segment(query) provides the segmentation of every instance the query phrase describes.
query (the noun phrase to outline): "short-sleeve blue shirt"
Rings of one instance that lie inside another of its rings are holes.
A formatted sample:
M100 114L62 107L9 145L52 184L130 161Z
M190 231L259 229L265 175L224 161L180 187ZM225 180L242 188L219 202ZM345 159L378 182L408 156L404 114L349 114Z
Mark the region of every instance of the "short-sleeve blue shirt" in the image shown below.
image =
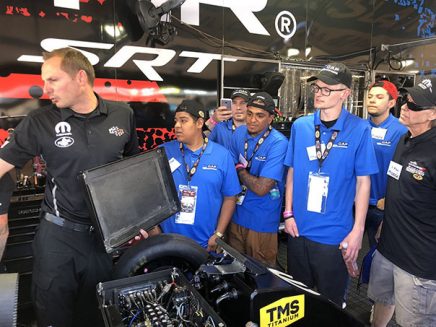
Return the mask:
M321 123L319 110L313 115L302 117L295 121L291 129L291 135L285 160L285 165L293 168L293 210L300 235L319 243L335 245L340 243L353 227L353 207L356 190L356 176L367 176L378 172L374 150L370 136L370 130L367 122L343 109L336 123L330 129ZM308 191L308 180L310 172L318 172L319 162L314 155L315 147L315 125L320 125L321 137L321 143L327 144L334 130L339 130L338 135L329 154L322 165L321 172L329 176L329 186L325 213L312 212L307 210Z
M224 197L235 196L241 191L238 178L230 152L219 144L209 141L209 142L201 158L196 172L192 177L190 185L198 187L195 221L193 225L183 224L179 224L175 222L175 214L160 224L164 233L176 233L184 235L193 239L198 242L201 246L206 247L209 239L213 234L216 228ZM188 185L186 168L184 162L179 146L179 142L175 140L162 145L165 149L169 160L174 158L180 165L172 173L177 190L180 185ZM191 167L197 159L202 149L193 152L185 146L184 149L186 163Z
M230 120L224 121L216 125L212 131L209 136L209 140L213 141L223 146L227 149L230 149L231 147L233 135L233 128L232 130L233 121L231 118Z
M272 179L276 181L280 194L278 198L272 197L270 193L260 197L248 189L242 205L236 205L236 209L232 221L239 225L257 232L277 232L280 219L281 206L284 195L284 184L285 168L283 164L287 146L287 140L285 136L273 128L270 134L259 147L252 160L252 165L249 173L257 177L263 177ZM239 126L233 134L232 152L235 162L239 162L239 155L244 155L244 148L245 140L248 140L247 160L251 157L254 149L258 141L264 134L265 130L255 137L249 135L246 126Z
M379 125L373 123L369 117L368 121L371 128L379 128L386 129L386 133L382 139L372 134L372 141L374 146L379 172L378 174L371 175L371 184L370 205L376 205L378 200L385 197L387 181L387 172L390 162L393 157L397 144L401 136L407 132L407 128L399 122L397 118L390 114L386 120Z

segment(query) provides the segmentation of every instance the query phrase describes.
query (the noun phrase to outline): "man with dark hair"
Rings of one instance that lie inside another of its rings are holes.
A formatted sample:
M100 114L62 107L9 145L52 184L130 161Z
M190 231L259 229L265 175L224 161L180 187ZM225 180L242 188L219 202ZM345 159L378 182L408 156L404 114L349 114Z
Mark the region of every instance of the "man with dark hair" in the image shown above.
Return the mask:
M41 76L44 83L44 91L53 104L31 112L17 127L9 142L0 151L0 177L14 167L21 167L34 156L41 155L47 164L47 175L41 222L33 244L34 261L32 279L32 294L39 326L99 326L102 322L95 295L97 283L111 279L112 257L106 253L100 240L93 231L84 193L78 179L78 175L81 171L117 160L139 152L133 112L127 105L103 100L93 90L94 72L92 66L82 53L72 48L63 48L44 54L44 62L41 69Z
M436 196L436 78L424 80L412 88L404 88L405 93L401 99L401 107L400 122L408 128L408 133L402 136L398 143L396 150L387 172L388 178L386 196L386 205L380 240L371 267L368 295L375 303L372 326L387 326L395 310L396 321L402 326L436 326Z
M247 104L250 98L250 94L248 90L241 89L237 89L232 92L231 97L232 101L231 112L231 116L228 120L222 121L215 126L214 127L214 123L208 128L213 129L209 136L210 140L220 144L229 149L231 148L232 140L234 131L240 126L246 124L247 108ZM216 122L212 116L209 120L211 120L216 123ZM221 106L217 109L220 110Z
M178 190L181 203L181 211L160 224L164 233L177 233L192 238L209 251L214 251L217 245L216 238L222 238L235 208L235 196L241 191L231 155L223 146L209 140L202 132L205 119L205 111L200 103L190 100L185 100L176 108L175 121L175 133L177 140L162 144L166 151L175 184Z
M365 227L370 247L376 244L376 234L384 214L384 206L387 178L387 172L390 160L392 159L396 146L401 136L407 132L407 128L399 122L397 118L390 113L390 109L394 107L398 96L398 91L395 85L388 81L384 80L372 84L369 88L367 98L367 109L369 116L368 121L371 128L371 136L377 160L379 170L378 174L371 175L371 187L369 205L367 216L365 222Z
M370 175L377 172L376 159L370 137L369 126L365 121L351 114L342 105L351 93L352 75L349 69L342 63L333 62L324 66L317 76L312 77L307 81L316 81L310 87L314 94L315 114L299 118L293 123L285 163L289 168L286 186L286 204L283 216L285 220L285 230L290 236L288 240L288 273L311 288L314 288L340 306L343 305L348 279L346 260L350 268L357 258L361 246L370 192ZM355 275L356 271L350 270L350 274ZM353 218L353 203L355 207L355 214Z
M275 267L278 248L277 235L284 189L284 167L283 162L286 151L287 141L285 137L271 126L274 116L275 104L271 96L265 92L259 92L252 96L247 105L247 124L236 129L233 137L232 152L236 165L240 182L242 186L242 191L239 195L235 212L229 230L229 244L240 252L257 259L270 266Z

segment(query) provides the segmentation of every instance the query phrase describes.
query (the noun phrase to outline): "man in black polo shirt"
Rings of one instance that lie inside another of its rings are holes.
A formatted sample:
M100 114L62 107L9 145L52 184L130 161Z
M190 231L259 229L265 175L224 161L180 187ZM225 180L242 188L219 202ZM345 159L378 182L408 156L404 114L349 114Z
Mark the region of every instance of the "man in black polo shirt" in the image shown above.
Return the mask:
M402 326L436 326L436 151L436 78L422 80L416 87L403 89L409 93L402 97L400 122L408 128L408 133L401 137L387 172L388 176L385 213L379 244L372 263L368 295L375 302L372 326L387 326L395 309L397 322Z
M90 219L82 189L77 177L80 171L104 164L138 152L138 147L133 112L128 106L103 100L93 92L94 72L93 67L82 53L69 47L43 54L44 60L41 71L41 76L44 83L44 90L53 104L31 112L16 128L9 143L0 150L0 177L15 166L20 167L36 155L41 155L47 163L47 180L42 208L43 213L41 223L33 244L34 261L32 293L39 326L97 326L102 323L97 306L95 287L98 282L110 279L112 261L95 234L90 231Z

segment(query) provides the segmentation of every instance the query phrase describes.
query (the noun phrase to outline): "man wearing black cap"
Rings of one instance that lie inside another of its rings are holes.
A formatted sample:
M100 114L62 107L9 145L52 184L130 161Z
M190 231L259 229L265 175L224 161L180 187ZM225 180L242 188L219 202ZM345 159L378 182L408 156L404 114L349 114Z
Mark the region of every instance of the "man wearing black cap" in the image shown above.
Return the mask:
M202 131L205 119L205 112L203 107L197 102L190 100L185 100L176 108L175 121L175 134L178 139L162 145L166 150L175 184L178 190L181 203L181 211L160 224L164 233L178 233L192 238L209 251L216 250L216 238L222 238L235 208L235 197L240 191L238 180L230 152L219 144L208 140Z
M280 217L280 212L283 195L284 169L283 162L286 151L287 141L285 137L271 126L274 115L275 104L271 96L264 91L253 95L247 104L247 124L238 128L234 133L232 148L232 153L237 164L238 175L242 186L242 191L239 195L235 212L229 230L229 244L242 253L247 254L261 261L270 266L275 266L277 253L277 234Z
M222 145L228 149L231 147L233 133L236 129L238 127L246 124L247 106L250 96L249 91L241 89L239 89L232 92L231 97L232 101L231 112L231 116L228 120L222 121L215 126L216 127L211 126L212 130L211 134L209 135L209 139ZM209 119L215 122L213 116ZM216 110L220 110L224 107L220 107Z
M402 98L400 121L408 128L408 132L400 140L388 169L388 178L385 213L379 244L372 263L368 295L375 302L372 326L386 326L395 310L397 322L402 326L436 326L436 167L436 78L424 80L414 87L402 89L407 92Z
M357 258L358 252L361 247L370 189L370 175L378 172L378 170L368 124L363 120L351 114L343 107L343 103L350 94L352 79L351 71L343 63L330 63L323 68L318 75L307 80L315 82L311 86L317 111L312 115L299 118L293 125L285 161L285 165L289 166L286 186L286 204L283 216L285 220L285 230L290 236L288 240L288 273L311 288L313 287L339 305L343 304L349 274L355 276L358 271L348 269ZM353 216L353 204L355 204L355 216Z

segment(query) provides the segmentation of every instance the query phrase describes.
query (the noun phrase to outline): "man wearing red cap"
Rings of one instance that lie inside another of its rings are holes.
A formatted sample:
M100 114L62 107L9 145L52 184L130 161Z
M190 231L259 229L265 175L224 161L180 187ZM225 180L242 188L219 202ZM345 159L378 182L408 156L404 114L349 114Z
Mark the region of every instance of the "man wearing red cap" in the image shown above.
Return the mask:
M367 98L367 109L369 116L368 121L371 128L371 136L374 147L379 170L378 174L371 175L371 186L369 206L367 216L365 222L365 227L370 247L376 244L376 232L383 218L384 212L384 201L386 189L387 177L387 172L390 160L392 159L396 146L401 136L407 132L407 128L399 122L397 118L390 113L390 109L394 107L398 96L398 91L395 85L388 81L383 80L372 84L369 88Z
M436 221L435 217L436 207L436 78L424 80L415 87L403 89L407 92L402 98L400 122L408 128L408 133L402 136L398 143L394 156L388 168L388 177L385 214L380 240L372 262L368 295L375 303L372 326L386 326L391 318L395 309L397 322L402 326L436 326Z

